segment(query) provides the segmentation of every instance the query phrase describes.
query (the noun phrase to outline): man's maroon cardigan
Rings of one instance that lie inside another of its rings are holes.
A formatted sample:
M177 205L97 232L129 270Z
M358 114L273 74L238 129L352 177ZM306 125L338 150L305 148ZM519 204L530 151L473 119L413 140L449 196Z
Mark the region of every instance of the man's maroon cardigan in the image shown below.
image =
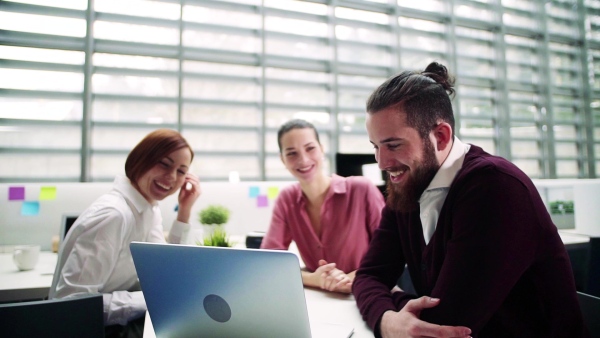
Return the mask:
M401 292L390 294L390 290L395 284L407 263L417 295L440 298L439 306L421 311L420 319L434 324L470 327L473 337L585 337L583 320L578 303L573 275L567 252L534 184L522 171L505 159L491 155L472 145L466 156L462 168L454 179L442 208L435 232L428 245L425 245L419 212L401 213L384 208L382 220L358 269L353 285L353 291L362 316L379 337L379 320L386 310L399 311L408 301L418 296Z

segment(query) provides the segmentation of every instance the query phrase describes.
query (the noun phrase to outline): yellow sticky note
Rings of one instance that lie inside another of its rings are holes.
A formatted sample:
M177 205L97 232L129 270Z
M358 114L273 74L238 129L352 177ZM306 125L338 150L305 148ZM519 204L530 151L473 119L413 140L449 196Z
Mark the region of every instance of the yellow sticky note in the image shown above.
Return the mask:
M56 190L57 190L55 186L43 186L40 191L39 198L39 200L52 200L56 199Z
M269 187L267 190L267 195L269 199L274 199L278 196L279 192L279 188L277 187Z

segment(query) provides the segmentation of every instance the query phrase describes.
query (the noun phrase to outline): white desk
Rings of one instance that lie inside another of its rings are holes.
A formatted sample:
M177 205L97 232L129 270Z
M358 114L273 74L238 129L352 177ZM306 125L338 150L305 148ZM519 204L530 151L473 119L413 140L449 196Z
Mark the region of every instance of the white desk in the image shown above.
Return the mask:
M47 296L52 282L53 274L57 259L57 254L49 252L41 252L40 259L35 269L30 271L19 271L13 262L11 253L0 253L0 303L28 300L38 300ZM309 318L316 318L321 321L344 324L354 327L355 332L353 337L359 338L364 337L373 337L372 333L360 316L353 297L349 295L344 295L312 289L305 289ZM589 237L562 231L560 235L566 246L573 245L584 245L589 242ZM144 337L154 337L154 333L148 316L145 324L151 328L145 330Z
M12 302L30 300L40 300L48 296L48 292L52 282L53 275L57 260L57 254L47 251L42 251L35 269L27 271L19 271L17 267L13 262L12 253L0 253L0 303Z
M590 242L590 236L578 233L574 230L559 230L559 234L565 246L573 245L586 244Z
M360 338L373 337L373 333L361 316L353 296L323 291L317 289L305 288L305 294L307 305L308 314L311 321L337 323L347 325L354 327L354 331L353 338Z
M310 288L304 288L307 305L309 320L319 322L334 323L347 325L354 328L354 333L352 338L362 338L373 337L373 333L363 320L357 307L353 296L343 294L328 292ZM143 338L156 338L149 315L146 314L144 333Z

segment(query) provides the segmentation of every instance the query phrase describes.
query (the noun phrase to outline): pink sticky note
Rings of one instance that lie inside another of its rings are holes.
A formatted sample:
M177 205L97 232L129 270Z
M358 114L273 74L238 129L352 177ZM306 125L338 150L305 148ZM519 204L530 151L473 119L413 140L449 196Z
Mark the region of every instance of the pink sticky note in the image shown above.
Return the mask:
M257 196L257 207L268 207L268 197L265 195L261 195Z
M25 199L25 187L9 187L9 195L8 199L12 201L23 200Z

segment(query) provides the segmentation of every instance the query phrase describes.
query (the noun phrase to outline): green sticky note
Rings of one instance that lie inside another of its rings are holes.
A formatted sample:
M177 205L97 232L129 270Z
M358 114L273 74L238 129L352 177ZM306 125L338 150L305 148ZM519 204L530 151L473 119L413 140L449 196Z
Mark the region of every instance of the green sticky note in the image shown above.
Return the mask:
M56 187L54 186L43 186L40 191L39 198L39 200L52 200L56 199Z
M269 187L267 190L267 195L269 199L274 199L278 196L279 192L279 188L277 187Z

